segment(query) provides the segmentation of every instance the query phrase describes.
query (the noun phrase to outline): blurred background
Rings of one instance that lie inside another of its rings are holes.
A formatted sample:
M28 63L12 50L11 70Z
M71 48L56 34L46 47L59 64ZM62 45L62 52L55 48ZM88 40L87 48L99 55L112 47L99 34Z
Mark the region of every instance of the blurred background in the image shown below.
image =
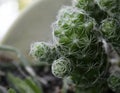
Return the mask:
M29 52L30 44L33 42L43 40L51 42L50 37L51 39L51 31L50 33L51 28L50 27L52 22L54 22L59 9L64 4L68 4L72 1L69 0L0 0L0 93L75 93L75 89L74 84L68 79L70 78L65 78L64 80L54 77L51 72L51 65L46 63L38 62L32 58L30 57ZM35 4L37 8L33 8L32 4L38 1L39 1L38 3L40 3L40 1L46 1L41 4L42 5L35 3L37 4ZM4 42L2 42L3 40L4 38Z
M0 0L0 42L1 40L6 33L8 29L12 24L13 22L21 12L23 10L34 1L36 0Z

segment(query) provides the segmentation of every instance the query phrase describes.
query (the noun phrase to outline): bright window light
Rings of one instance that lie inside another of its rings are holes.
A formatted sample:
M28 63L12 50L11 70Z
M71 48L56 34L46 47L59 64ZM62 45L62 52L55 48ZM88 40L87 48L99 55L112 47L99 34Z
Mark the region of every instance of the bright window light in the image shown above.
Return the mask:
M17 0L8 0L4 2L5 3L0 4L0 42L8 30L12 23L16 18L19 12L19 9Z

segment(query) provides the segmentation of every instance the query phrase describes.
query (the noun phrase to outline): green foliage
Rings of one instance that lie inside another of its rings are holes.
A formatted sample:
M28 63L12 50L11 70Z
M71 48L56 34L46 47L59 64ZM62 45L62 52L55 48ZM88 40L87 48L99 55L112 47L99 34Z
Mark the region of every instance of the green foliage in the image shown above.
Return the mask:
M96 0L96 1L100 8L108 13L108 15L116 18L120 20L120 0Z
M10 88L8 91L8 93L16 93L15 90Z
M88 12L90 13L93 12L94 8L95 10L96 5L94 1L95 0L73 0L73 5Z
M8 74L8 79L10 83L11 81L11 83L19 93L42 93L42 91L40 87L29 77L27 77L27 78L23 80L19 78L12 75L13 74ZM13 90L10 89L9 91L10 93L14 93Z
M106 11L110 11L112 9L116 8L116 6L117 0L96 0L101 9L102 9Z
M116 81L116 77L114 78L110 76L113 75L114 71L109 71L110 67L114 64L111 62L118 59L115 58L120 59L120 6L120 0L73 0L72 5L73 6L64 6L58 13L57 19L56 20L53 24L52 26L53 30L52 35L53 33L53 39L54 43L52 45L52 49L51 47L49 52L47 48L42 48L42 51L38 48L37 51L33 47L31 50L36 52L30 53L36 57L40 58L42 53L42 55L46 55L46 52L42 52L47 51L47 55L52 53L52 55L50 56L44 57L45 59L52 58L52 60L51 61L47 61L48 63L52 62L52 73L59 78L70 77L73 82L76 86L78 93L82 92L83 93L101 93L105 92L108 88L108 86L113 90L114 90L112 80L115 79L115 85L120 82ZM35 55L38 51L40 55ZM115 57L115 55L119 56ZM120 88L120 86L117 87Z
M120 74L115 74L115 73L111 75L110 76L108 79L108 84L111 89L117 93L119 93L120 91Z
M76 8L82 9L87 12L87 14L95 19L98 23L102 20L107 16L105 12L99 8L99 7L95 0L73 0L72 4L73 2L73 6L78 7Z

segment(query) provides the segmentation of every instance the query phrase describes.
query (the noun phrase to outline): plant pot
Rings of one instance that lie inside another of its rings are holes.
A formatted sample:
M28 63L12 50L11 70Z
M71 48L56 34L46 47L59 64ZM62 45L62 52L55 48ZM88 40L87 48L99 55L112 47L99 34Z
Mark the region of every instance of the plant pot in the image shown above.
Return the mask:
M9 29L7 34L4 37L1 42L1 44L3 44L13 46L19 49L26 55L28 55L29 54L30 44L37 41L45 41L50 42L52 39L52 30L51 25L56 19L57 14L60 8L64 5L68 5L72 2L69 0L36 0L35 2L28 7L23 11L22 12L18 17L13 24Z

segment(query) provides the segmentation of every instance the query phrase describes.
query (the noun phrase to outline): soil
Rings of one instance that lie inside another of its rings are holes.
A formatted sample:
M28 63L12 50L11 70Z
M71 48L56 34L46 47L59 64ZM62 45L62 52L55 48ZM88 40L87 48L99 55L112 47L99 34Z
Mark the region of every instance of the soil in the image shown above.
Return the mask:
M39 76L44 79L47 83L47 85L42 84L42 88L44 92L45 93L62 93L62 88L63 84L62 79L57 78L52 75L51 70L49 66L33 66L33 68L37 74ZM19 78L24 78L24 77L20 72L18 69L13 63L14 60L12 58L8 57L4 56L6 55L0 55L0 85L6 88L7 89L9 89L10 86L8 85L10 85L8 81L7 82L7 78L6 73L11 72L16 76L21 77ZM74 90L67 89L68 92L66 93L74 93ZM25 70L24 71L24 67L21 66L22 70L26 73L24 74L27 74Z

